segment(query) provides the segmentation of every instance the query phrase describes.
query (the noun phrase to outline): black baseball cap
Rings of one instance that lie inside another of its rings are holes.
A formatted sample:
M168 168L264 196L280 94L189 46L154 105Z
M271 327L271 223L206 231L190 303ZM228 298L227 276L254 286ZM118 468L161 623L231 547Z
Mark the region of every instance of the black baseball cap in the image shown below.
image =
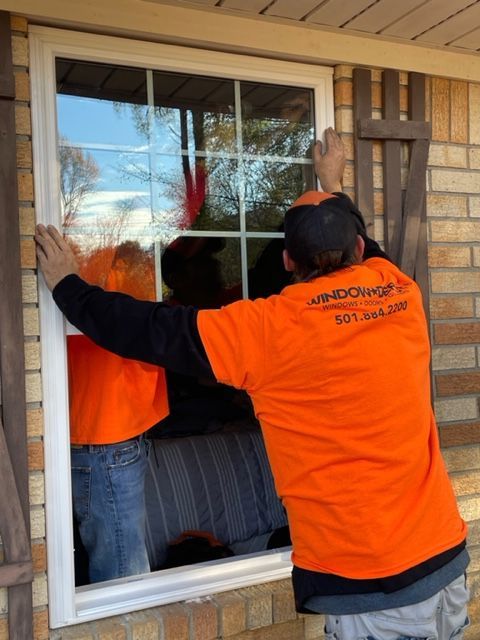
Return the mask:
M294 202L286 213L284 222L285 234L285 247L293 261L304 263L318 254L325 251L341 251L349 255L354 252L358 231L356 218L352 213L347 200L330 193L315 191L307 191Z

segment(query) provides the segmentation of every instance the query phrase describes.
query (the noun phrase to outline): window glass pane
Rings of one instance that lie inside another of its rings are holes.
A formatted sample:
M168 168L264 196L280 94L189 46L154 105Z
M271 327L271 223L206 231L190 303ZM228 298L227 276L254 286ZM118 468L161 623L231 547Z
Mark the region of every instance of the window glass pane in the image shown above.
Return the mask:
M278 231L282 223L285 212L290 204L305 191L316 188L312 165L302 164L289 164L278 162L256 160L245 167L245 206L246 226L248 231Z
M147 112L146 73L142 70L100 64L61 60L57 60L56 66L57 76L57 107L59 135L66 138L71 143L79 142L92 144L129 146L136 147L145 143L148 137L145 125L148 121Z
M157 226L156 232L174 236L182 229L221 231L219 230L240 231L239 208L238 162L234 160L208 157L195 159L193 155L157 155L155 159L155 165L152 169L152 185L154 208L154 219Z
M267 297L270 295L277 294L286 286L291 283L291 274L284 269L283 262L284 238L247 238L248 274L248 284L249 298L254 299L260 297Z
M171 242L163 252L161 262L164 300L177 304L192 305L198 308L216 308L240 298L242 293L241 284L241 269L240 242L238 238L180 236Z
M314 141L313 106L313 93L307 90L267 84L261 84L242 82L241 87L243 151L250 154L297 157L305 157Z
M169 73L154 72L153 76L154 90L156 135L163 152L177 153L181 150L192 152L234 152L236 147L235 131L234 86L233 81Z

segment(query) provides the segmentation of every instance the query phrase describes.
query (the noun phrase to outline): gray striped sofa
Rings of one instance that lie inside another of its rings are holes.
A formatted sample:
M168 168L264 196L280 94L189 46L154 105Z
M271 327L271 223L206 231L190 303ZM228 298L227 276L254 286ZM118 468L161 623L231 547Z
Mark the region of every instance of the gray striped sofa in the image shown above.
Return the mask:
M244 427L185 437L153 440L146 481L147 527L147 542L152 570L161 568L165 561L168 543L187 530L207 531L238 555L265 549L272 532L286 525L286 519L282 505L276 493L260 429Z

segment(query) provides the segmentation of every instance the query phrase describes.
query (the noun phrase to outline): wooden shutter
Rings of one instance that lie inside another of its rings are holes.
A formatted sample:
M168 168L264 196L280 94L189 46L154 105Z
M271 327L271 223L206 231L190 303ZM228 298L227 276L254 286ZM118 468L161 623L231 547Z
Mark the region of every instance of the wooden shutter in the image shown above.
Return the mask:
M426 175L431 125L424 121L425 105L425 77L421 74L409 73L409 120L400 120L400 97L399 72L388 70L383 73L383 119L372 119L371 84L371 72L366 69L355 69L353 74L355 137L355 184L358 206L365 216L368 230L372 230L374 218L374 207L372 140L384 141L384 209L385 249L394 262L406 273L417 281L422 291L425 309L428 318L428 301L427 238L425 198L426 194ZM406 190L402 193L401 176L401 141L408 141L410 162Z
M0 12L0 139L1 143L0 164L0 290L2 294L2 302L0 306L0 369L1 391L0 442L0 533L3 541L4 563L0 565L0 587L8 587L8 619L10 640L24 640L33 638L32 582L33 576L30 541L26 423L25 376L21 288L21 273L19 247L18 199L16 169L15 88L12 62L10 16L7 12Z

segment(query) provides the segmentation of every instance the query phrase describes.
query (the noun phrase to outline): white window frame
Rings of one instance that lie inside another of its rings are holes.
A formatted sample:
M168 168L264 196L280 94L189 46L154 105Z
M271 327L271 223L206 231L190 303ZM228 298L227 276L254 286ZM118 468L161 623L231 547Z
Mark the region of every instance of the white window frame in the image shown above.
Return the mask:
M70 470L65 321L40 277L39 296L42 355L46 513L50 627L55 628L266 582L289 577L291 569L290 553L274 550L231 559L214 561L207 564L182 567L75 589L72 544L73 539ZM312 89L314 93L316 131L321 132L334 121L332 69L325 67L130 40L121 38L32 26L30 30L31 99L36 213L39 222L61 226L60 194L57 149L55 58L60 57L95 62L107 63L249 81L267 82Z

